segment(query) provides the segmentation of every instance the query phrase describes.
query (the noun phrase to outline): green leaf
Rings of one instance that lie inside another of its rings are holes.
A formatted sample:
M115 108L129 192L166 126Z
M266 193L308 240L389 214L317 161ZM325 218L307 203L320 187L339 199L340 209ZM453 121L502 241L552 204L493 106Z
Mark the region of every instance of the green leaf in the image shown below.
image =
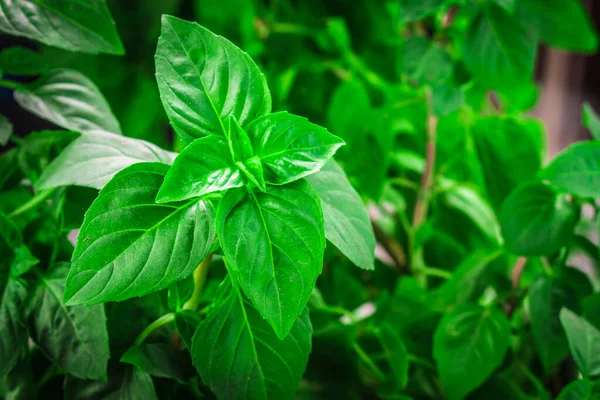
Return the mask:
M503 7L507 12L511 13L514 11L516 0L492 0L496 3L501 7Z
M197 24L184 21L175 17L165 15L162 19L162 29L155 58L156 62L157 80L164 108L175 131L186 141L212 134L226 136L227 132L224 122L228 116L233 116L243 128L251 121L271 111L271 99L269 90L264 76L249 56L223 37L218 36Z
M520 20L530 25L542 41L553 47L585 53L594 53L598 47L598 37L592 21L581 0L519 0L517 8L517 14Z
M557 278L553 278L543 274L539 274L531 283L529 289L529 311L534 342L545 370L547 372L551 371L559 362L567 356L568 352L568 347L567 340L559 319L559 312L564 307L571 307L575 300L572 291L569 290L566 283Z
M233 287L229 279L219 289L220 294L215 306L200 325L193 338L192 356L195 365L202 379L220 399L293 399L307 364L311 346L312 327L309 318L308 311L305 307L300 316L294 320L288 334L283 336L276 335L272 328L243 295L238 287Z
M21 347L26 344L28 335L24 321L23 303L27 295L27 290L20 281L13 279L7 279L0 264L0 378L4 377L16 364L18 359Z
M564 194L557 193L550 185L537 181L521 184L507 197L502 206L500 213L500 220L506 247L514 253L526 256L538 256L552 254L568 243L573 235L578 216L577 211Z
M124 54L125 50L119 38L114 22L104 0L81 1L63 0L37 0L22 2L13 2L9 0L0 0L0 7L3 11L0 15L0 30L11 35L29 38L51 46L59 47L67 50L88 53Z
M435 332L433 354L438 366L438 371L448 399L453 400L458 400L463 398L474 389L481 385L502 362L508 349L510 336L510 328L509 323L504 314L499 310L468 304L464 304L444 316Z
M195 332L198 326L202 320L198 314L190 310L184 310L178 311L175 315L175 325L178 332L184 342L187 349L192 349L192 339Z
M600 197L600 142L592 141L573 144L556 156L549 165L544 168L539 174L540 178L548 180L557 188L583 197Z
M67 375L64 385L64 396L65 400L95 400L99 399L108 400L131 400L135 399L154 400L158 399L151 376L148 374L131 365L120 364L120 368L109 369L109 376L108 381L104 380L102 381L80 380Z
M185 202L167 205L154 204L154 200L169 166L156 163L141 163L132 165L116 174L102 190L86 214L73 255L71 268L66 285L65 300L69 305L94 304L109 301L118 301L160 290L189 275L207 255L215 240L214 217L213 205L209 201L197 199Z
M307 119L285 112L278 112L258 118L246 127L246 131L250 139L255 153L260 159L263 165L265 180L269 184L282 185L297 180L320 170L325 163L334 155L338 148L344 144L343 140L329 133L326 129L311 123Z
M245 161L254 155L254 153L250 139L245 131L239 124L235 118L232 116L228 118L229 126L227 133L227 141L230 151L232 159L237 162L240 161Z
M14 91L15 100L26 110L61 127L82 133L95 130L103 130L117 134L121 133L120 127L108 104L99 90L93 82L77 71L64 69L56 69L48 72L33 83Z
M438 8L440 8L444 2L444 0L400 0L400 15L403 21L408 22L416 21L432 14L436 12Z
M563 308L560 312L560 321L566 333L570 349L576 364L583 375L589 378L600 375L600 331L584 319L578 316L570 310Z
M600 140L600 117L594 110L589 103L584 103L582 110L582 115L581 122L583 126L587 128L592 136L596 140Z
M261 191L266 191L266 183L264 177L264 173L261 160L257 156L253 156L247 160L243 163L239 161L236 164L248 180Z
M464 91L458 88L447 85L442 85L433 88L433 111L436 116L445 116L459 109L465 102L465 95Z
M81 306L69 307L64 305L63 298L68 267L66 264L58 264L43 276L40 276L38 285L28 303L28 324L32 339L52 362L70 374L83 379L101 379L106 378L107 364L109 357L108 333L106 327L106 319L103 305L97 305L90 307Z
M423 85L428 85L439 86L445 83L452 74L453 70L453 62L451 57L447 51L442 47L423 37L411 37L406 42L402 51L402 61L403 71L409 79Z
M348 180L344 172L332 158L323 167L320 171L306 178L319 196L325 221L325 237L330 241L357 266L364 269L374 269L375 238L370 220L366 209L359 195L354 189Z
M304 309L310 297L317 278L321 271L325 241L323 216L318 196L306 181L302 180L283 186L268 186L266 192L249 192L241 189L228 191L220 203L217 213L217 230L222 249L230 265L231 273L262 316L272 325L279 338L284 338Z
M37 190L43 190L61 186L75 185L101 189L111 180L116 173L133 164L143 162L159 162L171 165L177 154L162 149L148 142L142 140L129 138L103 131L90 131L69 144L59 156L45 169L36 185Z
M5 146L7 145L10 138L13 133L13 126L11 122L5 116L0 114L0 146Z
M155 200L160 203L179 201L201 196L216 191L222 191L232 188L243 186L242 176L232 159L228 147L227 141L224 137L213 135L193 140L177 157L168 172Z
M4 399L7 400L25 400L37 398L39 397L36 383L33 376L31 355L27 354L20 358L15 367L9 372L4 381L4 388L6 391Z
M180 382L185 382L195 376L196 374L189 358L188 354L178 350L172 346L167 344L158 343L156 344L143 344L132 347L121 357L120 361L124 363L132 364L144 372L154 376L176 380Z
M396 384L399 389L403 389L406 387L408 380L408 373L409 365L408 352L397 331L395 331L389 324L383 324L377 331L377 337L383 349L390 366Z
M594 400L600 398L600 382L594 382L584 379L582 380L576 380L572 382L563 389L560 393L556 400Z
M5 49L0 52L0 69L6 73L14 75L36 75L47 71L50 67L50 61L43 55L30 49L22 47L11 47Z
M504 10L495 4L489 3L470 25L465 35L464 50L464 61L466 66L476 79L486 86L494 88L516 87L520 83L530 80L533 74L534 64L536 56L537 42L529 30Z
M32 255L29 249L26 245L22 244L17 247L13 249L15 254L10 269L11 276L18 277L24 274L30 270L33 266L37 265L40 261L39 259Z

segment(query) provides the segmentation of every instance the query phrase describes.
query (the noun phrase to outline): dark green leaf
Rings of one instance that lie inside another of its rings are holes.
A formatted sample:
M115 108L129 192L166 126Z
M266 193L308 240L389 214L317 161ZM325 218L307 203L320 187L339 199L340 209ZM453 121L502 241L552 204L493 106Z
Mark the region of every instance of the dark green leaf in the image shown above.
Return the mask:
M192 349L192 338L198 326L202 320L197 313L190 310L183 310L175 313L175 325L178 332L183 341L188 349Z
M311 346L312 329L307 308L294 321L288 334L283 336L276 335L272 328L243 295L240 289L232 286L229 280L221 286L217 306L213 308L199 327L193 338L192 354L195 365L203 380L220 399L293 399L307 364Z
M69 305L94 304L107 301L116 301L146 294L166 287L190 274L207 255L215 240L215 232L213 222L213 207L210 201L196 199L187 202L168 205L155 204L154 200L168 169L167 165L154 163L141 163L132 165L118 173L102 190L86 214L73 255L71 270L67 279L65 299Z
M444 3L444 0L400 0L400 15L402 19L406 22L410 22L418 20L423 18L436 12L439 7Z
M508 349L510 336L510 328L509 323L504 314L497 309L485 308L470 304L464 304L444 316L435 332L434 341L434 357L438 366L438 371L448 399L453 400L458 400L463 398L474 389L483 383L502 362Z
M403 389L406 387L408 380L408 371L409 365L408 352L397 331L395 331L389 324L383 324L377 331L377 336L386 356L393 374L394 380L398 388Z
M600 382L594 382L584 379L582 380L577 380L572 382L563 389L560 393L556 400L595 400L600 398Z
M38 398L37 386L34 380L30 355L25 355L19 360L17 364L8 374L4 382L6 391L5 400L26 400Z
M13 133L13 126L11 122L4 116L0 114L0 146L5 146L8 142L10 138Z
M179 201L201 196L212 192L225 190L243 185L242 176L232 159L226 139L221 136L212 135L192 141L177 157L165 177L164 182L159 191L156 200L160 203Z
M448 53L444 48L425 38L421 37L412 37L405 42L402 52L402 61L403 71L409 79L423 85L428 85L439 86L445 83L453 72L453 64L452 59Z
M107 182L111 180L116 173L133 164L143 162L159 162L171 165L177 154L162 149L146 141L124 137L119 135L102 131L93 131L81 136L70 144L44 171L36 185L37 189L43 190L61 186L73 185L84 186L101 190Z
M132 364L144 372L153 376L174 379L180 382L184 382L192 378L196 374L188 354L178 350L172 346L167 344L157 343L159 344L143 344L132 347L121 357L120 361L124 363Z
M326 129L311 123L307 119L285 112L279 112L258 118L246 127L247 132L252 144L255 153L260 159L263 165L266 182L277 185L289 183L316 172L327 162L344 143L341 139L329 133Z
M124 54L124 49L119 37L113 20L104 0L79 1L65 0L42 0L13 2L9 0L0 0L0 7L3 11L0 15L0 31L15 36L20 36L39 41L47 45L60 47L67 50L88 53Z
M47 73L33 83L15 91L14 95L15 99L22 107L36 115L53 123L63 128L83 133L95 130L103 130L117 134L121 133L119 124L102 94L93 82L77 71L64 69L57 69Z
M518 0L517 14L520 20L533 27L540 39L551 46L567 50L589 53L595 52L598 47L598 37L593 24L581 0Z
M433 88L433 111L436 116L444 116L458 110L465 102L465 95L463 90L447 85L442 85Z
M38 285L28 303L28 323L32 339L40 348L49 359L62 369L75 376L84 379L106 379L107 363L110 356L105 314L103 305L96 305L91 307L81 306L69 307L64 305L63 298L66 277L68 272L68 265L59 264L43 276L40 276Z
M551 163L540 172L540 177L549 181L557 188L583 197L600 197L600 142L592 141L573 144L556 156Z
M500 213L500 219L505 245L509 250L519 255L532 256L550 255L568 243L572 236L574 228L577 222L577 211L564 194L557 193L552 187L542 182L535 181L520 185L507 197L502 206Z
M582 125L586 127L589 131L592 136L595 140L600 140L600 117L594 110L589 103L584 103L582 110L582 122L581 120Z
M27 343L27 330L23 320L24 318L23 303L27 294L27 290L20 281L13 279L8 279L0 263L0 378L4 377L16 364L19 357L19 351L23 345Z
M323 216L318 196L306 181L302 180L283 186L270 186L265 193L259 192L254 193L239 189L229 191L220 202L217 214L217 229L222 249L230 265L232 274L259 312L273 327L279 337L284 338L306 306L317 278L321 271L325 241Z
M576 364L583 375L588 378L600 376L600 331L584 319L578 316L570 310L563 308L560 312L560 321L566 333L570 349Z
M164 107L174 129L185 141L213 134L227 135L225 122L227 116L234 116L243 128L251 121L271 111L271 99L266 80L249 56L223 37L218 36L197 24L184 21L174 17L165 15L162 19L162 29L155 58L158 84Z
M499 6L489 3L471 24L466 33L464 47L464 62L473 76L486 86L494 88L513 87L520 83L531 79L533 72L537 46L535 38L528 29Z
M510 12L514 11L516 0L492 0L494 1L500 6L504 8L506 11Z
M41 54L27 48L21 47L12 47L4 49L0 53L0 69L6 73L17 75L36 75L47 71L50 67L49 60Z
M370 220L365 207L359 195L354 189L348 180L344 172L333 159L326 163L320 171L306 178L319 196L325 221L325 235L339 250L358 266L365 269L374 269L375 238Z
M15 248L14 249L14 258L11 265L10 269L10 273L12 277L17 277L29 271L33 266L37 265L40 261L39 259L32 255L29 249L26 245L22 244Z

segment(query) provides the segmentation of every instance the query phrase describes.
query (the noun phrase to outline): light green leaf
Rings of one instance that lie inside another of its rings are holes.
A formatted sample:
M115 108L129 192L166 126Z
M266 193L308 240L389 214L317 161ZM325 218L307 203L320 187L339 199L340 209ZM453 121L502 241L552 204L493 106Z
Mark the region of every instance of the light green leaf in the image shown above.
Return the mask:
M11 122L5 116L0 114L0 146L6 146L8 142L10 137L13 133L13 126Z
M600 382L594 382L584 379L582 380L576 380L572 382L563 389L560 393L556 400L595 400L600 398Z
M254 153L250 139L245 131L232 115L228 119L229 127L227 133L227 142L230 150L231 156L234 161L244 161L253 156Z
M0 69L6 73L14 75L36 75L47 71L50 67L50 61L42 54L24 47L11 47L5 49L0 52Z
M212 135L192 141L177 157L168 172L155 200L160 203L179 201L201 196L216 191L222 191L232 188L243 186L242 175L234 163L228 147L227 141L223 136Z
M65 286L65 281L68 271L68 264L58 264L40 278L34 293L28 303L28 324L32 339L52 362L70 374L83 379L101 379L106 378L107 370L107 362L110 357L104 305L67 307L63 302L63 297Z
M503 88L507 86L515 86L522 82L530 80L533 74L537 45L536 40L528 29L504 10L492 3L488 3L474 20L465 34L464 53L464 62L468 69L478 81L489 87L496 88Z
M321 271L325 241L323 216L318 196L306 181L302 180L283 186L268 186L266 192L250 192L241 189L228 191L220 203L217 213L217 230L222 249L230 265L231 273L259 312L273 327L278 337L283 338L287 335L297 318L303 311L310 297L317 278Z
M75 185L101 189L111 180L116 173L133 164L143 162L159 162L171 165L177 154L162 149L148 142L142 140L129 138L104 131L89 131L72 142L44 170L36 186L39 190L49 189L60 186Z
M37 265L40 261L39 259L32 255L28 247L24 244L20 244L19 246L13 249L15 254L10 269L10 273L12 277L17 277L29 271L33 266Z
M408 352L397 331L395 331L389 324L383 324L377 331L377 337L383 349L391 369L396 385L399 389L403 389L406 387L408 380L408 373L409 365Z
M466 395L483 383L502 362L508 349L510 336L510 325L504 314L499 310L468 304L463 304L444 316L435 332L433 353L447 398L451 400L463 399Z
M0 0L0 30L11 35L29 38L51 46L59 47L67 50L88 53L124 54L125 50L119 38L114 22L104 0L75 1L71 0L40 0L22 1Z
M445 83L452 74L453 70L453 62L451 57L447 51L442 47L430 40L420 36L410 38L406 41L402 50L402 61L403 73L411 80L423 85L427 85L439 86Z
M132 364L144 372L154 376L176 380L180 382L185 382L195 376L196 374L188 354L180 351L174 347L168 344L158 343L152 344L143 344L132 347L121 357L120 361L124 363Z
M567 335L569 346L575 362L582 374L586 377L590 378L600 375L600 331L584 319L578 316L570 310L563 308L560 312L560 321Z
M507 197L502 206L500 213L500 219L505 245L509 250L519 255L532 256L550 255L568 243L573 234L574 228L577 222L577 211L564 194L557 193L551 186L539 181L535 181L520 185Z
M207 255L215 240L214 217L213 205L210 201L197 199L180 203L165 205L155 204L154 200L168 170L168 166L156 163L141 163L132 165L116 174L113 178L100 192L98 197L87 212L78 237L66 286L65 299L68 305L93 304L109 301L118 301L166 288L171 284L188 276Z
M447 85L442 85L433 88L433 110L434 114L441 117L449 114L459 109L465 102L465 95L464 91L458 88Z
M238 287L233 287L229 279L219 289L220 293L215 306L200 325L193 338L192 356L195 365L202 379L220 399L250 399L254 400L267 399L293 399L307 364L311 346L312 327L306 307L299 317L295 319L288 334L283 336L276 335L272 328L243 295Z
M264 173L261 160L257 156L253 156L242 163L241 161L236 162L237 166L247 179L250 182L255 186L261 191L266 191L266 183L264 177Z
M366 209L359 195L354 189L348 180L344 172L332 158L323 167L320 171L306 178L319 196L325 221L325 236L331 242L358 267L366 269L374 269L375 238L372 226Z
M162 19L162 29L155 58L156 62L157 80L164 108L175 131L186 141L212 134L226 136L227 132L224 122L228 116L233 116L243 128L251 121L271 111L271 99L269 90L264 76L249 56L223 37L218 36L197 24L184 21L175 17L165 15Z
M519 0L516 13L520 20L531 26L541 40L553 47L585 53L594 53L598 47L598 37L592 21L581 0Z
M548 180L557 188L583 197L600 197L600 142L594 141L573 144L556 156L549 165L544 168L539 174L540 178Z
M583 126L587 128L592 136L596 140L600 140L600 117L594 110L589 103L584 103L582 110L582 118L581 122Z
M6 272L2 271L1 260L0 263L0 378L2 378L16 365L21 347L26 344L28 335L24 320L23 303L27 295L27 290L20 281L13 279L8 279Z
M260 159L262 163L266 182L277 185L282 185L294 181L318 171L335 153L345 143L341 139L329 133L326 129L311 123L307 119L285 112L278 112L258 118L245 128L250 138L255 153Z
M564 307L572 307L575 300L573 294L568 288L566 283L557 278L553 278L543 274L539 274L531 283L529 289L529 311L534 342L545 370L549 372L563 359L568 355L568 347L567 340L559 319L559 312Z
M15 100L26 110L61 127L82 133L95 130L103 130L117 134L121 133L120 127L108 104L99 90L93 82L77 71L64 69L56 69L48 72L33 83L22 88L17 89L14 93Z

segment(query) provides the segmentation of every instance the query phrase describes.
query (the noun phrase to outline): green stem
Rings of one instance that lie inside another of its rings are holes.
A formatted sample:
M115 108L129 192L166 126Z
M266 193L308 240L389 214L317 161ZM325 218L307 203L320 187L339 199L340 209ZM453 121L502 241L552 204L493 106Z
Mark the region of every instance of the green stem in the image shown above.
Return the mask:
M355 54L351 52L347 52L345 58L347 63L360 74L361 74L366 81L376 88L380 89L384 89L388 86L386 82L377 74L368 68L366 64Z
M175 313L169 313L162 316L153 322L144 329L134 342L134 345L139 345L143 343L147 337L153 333L153 332L161 327L170 323L174 321L175 317Z
M181 307L185 310L196 310L200 302L203 288L205 283L210 263L212 259L212 254L209 254L200 264L196 269L193 274L194 284L194 290L189 300Z
M3 87L11 89L18 89L22 87L22 86L20 83L11 81L1 80L0 81L0 87Z
M385 375L377 365L373 361L369 356L360 346L356 341L353 345L353 348L359 357L369 368L373 373L379 380L385 380Z
M425 274L423 275L438 277L446 280L451 278L452 277L452 273L448 271L436 268L424 266L423 266L419 268L414 272L419 272Z
M53 364L48 367L44 373L40 378L38 381L37 385L37 389L38 391L54 377L59 372L57 367Z
M315 37L319 32L319 30L295 24L289 23L279 22L275 22L269 25L269 32L276 34L292 34L300 36Z
M42 202L46 200L54 191L54 189L48 189L48 190L40 192L23 205L14 210L8 214L8 217L12 218L21 214L33 208L34 208Z

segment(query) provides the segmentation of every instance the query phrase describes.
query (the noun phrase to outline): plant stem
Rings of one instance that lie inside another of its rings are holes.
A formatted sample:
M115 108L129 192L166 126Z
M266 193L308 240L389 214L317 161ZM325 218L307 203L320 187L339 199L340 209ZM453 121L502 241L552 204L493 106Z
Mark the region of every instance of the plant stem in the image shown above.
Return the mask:
M385 375L381 370L372 360L368 355L360 346L356 341L353 345L353 348L361 360L366 364L376 377L380 380L385 380Z
M153 322L144 329L134 342L134 345L138 345L142 344L149 335L159 328L170 323L174 321L175 317L175 313L169 313L162 316Z
M290 23L280 22L276 22L269 24L269 32L276 34L292 34L300 36L315 37L319 32L318 30L300 25Z
M48 198L53 193L54 189L48 189L48 190L40 192L23 205L14 210L8 214L8 217L12 218L21 214L35 207Z
M196 269L193 274L194 284L194 290L189 300L181 307L185 310L196 310L200 302L202 292L206 279L210 263L212 259L212 254L209 254L200 264Z
M368 68L366 64L355 54L352 52L347 52L345 58L347 63L350 65L351 69L355 69L366 81L376 88L380 89L384 89L388 86L386 82L377 74Z
M40 378L37 383L37 390L41 389L44 385L48 383L53 377L57 375L58 371L58 368L53 364L48 367L44 373Z
M428 114L426 152L426 160L425 169L421 181L420 188L415 206L413 217L413 227L415 231L419 227L424 223L427 215L428 207L433 184L433 176L435 164L436 148L436 139L437 117L433 115L432 94L428 87L426 95L427 111Z
M20 83L11 81L4 80L0 80L0 87L2 87L12 89L17 89L21 88L22 85Z
M452 273L451 272L436 268L424 266L423 266L414 272L420 272L427 276L433 276L444 279L448 280L452 277Z

